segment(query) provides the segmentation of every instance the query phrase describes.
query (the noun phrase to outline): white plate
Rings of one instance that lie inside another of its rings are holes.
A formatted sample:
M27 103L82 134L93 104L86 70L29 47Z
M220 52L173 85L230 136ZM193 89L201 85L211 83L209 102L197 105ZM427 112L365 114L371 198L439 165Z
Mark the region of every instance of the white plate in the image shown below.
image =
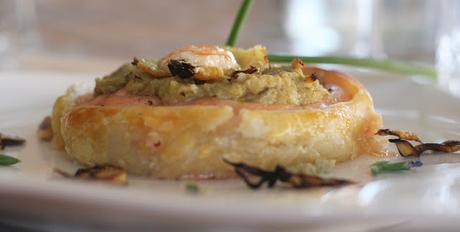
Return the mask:
M94 75L72 75L60 73L0 73L0 131L7 134L18 135L27 138L26 146L18 148L9 148L2 153L18 157L22 162L15 167L0 167L0 216L14 220L18 219L37 224L79 224L103 226L116 226L142 228L247 228L294 228L303 227L316 228L327 225L331 228L338 225L342 231L346 231L346 224L360 225L369 228L394 225L399 226L409 223L413 226L429 224L449 228L456 228L460 223L457 219L460 215L460 164L460 154L423 156L424 167L405 173L383 175L377 178L371 178L368 165L377 159L365 156L338 166L333 175L350 178L361 184L337 189L293 190L278 188L273 189L249 190L240 180L224 181L206 181L198 183L203 191L199 195L185 192L184 181L162 181L131 177L129 186L121 187L68 180L60 177L52 171L56 167L73 172L78 166L64 158L47 143L39 141L35 135L37 127L43 117L49 114L54 100L59 95L72 83L93 80ZM344 71L351 73L361 81L372 94L377 110L383 114L386 127L414 131L426 141L440 141L448 139L460 139L460 100L435 88L433 83L424 79L377 72L349 69Z

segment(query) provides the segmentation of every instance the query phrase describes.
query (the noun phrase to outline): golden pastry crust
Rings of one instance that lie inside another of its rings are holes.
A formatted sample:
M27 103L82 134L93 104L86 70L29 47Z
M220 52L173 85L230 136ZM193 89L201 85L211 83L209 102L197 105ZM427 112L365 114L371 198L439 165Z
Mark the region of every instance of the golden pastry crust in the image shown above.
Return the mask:
M325 102L306 106L276 105L267 105L210 99L198 100L186 105L164 106L152 106L143 104L125 105L114 105L75 104L64 96L58 99L53 110L53 127L56 145L63 146L70 157L86 165L109 164L124 167L131 173L163 178L195 177L200 178L223 178L233 175L232 168L222 161L223 157L233 161L240 161L263 168L270 169L278 164L289 167L302 163L313 163L317 160L331 160L344 161L352 159L358 155L381 153L385 143L383 139L374 135L382 126L382 118L374 111L372 99L369 94L359 83L340 73L307 66L304 70L306 76L314 72L324 86L335 86L338 92Z

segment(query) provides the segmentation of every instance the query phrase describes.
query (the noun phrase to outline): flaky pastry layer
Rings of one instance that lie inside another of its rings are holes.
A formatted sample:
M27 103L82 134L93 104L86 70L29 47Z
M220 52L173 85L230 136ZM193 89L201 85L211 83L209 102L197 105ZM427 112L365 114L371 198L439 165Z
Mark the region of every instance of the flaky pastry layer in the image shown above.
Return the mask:
M382 127L382 119L374 110L372 99L369 94L359 83L341 73L310 67L303 70L307 74L315 73L324 85L336 88L338 93L324 102L307 106L274 106L213 99L197 101L191 104L169 106L138 104L115 105L78 104L75 91L70 91L56 101L53 111L53 119L54 143L59 147L64 148L68 156L86 165L109 164L124 167L131 173L161 178L222 178L233 176L232 168L222 161L224 157L235 162L239 161L262 168L271 169L278 165L289 167L304 163L314 163L318 160L335 160L339 162L352 159L359 155L381 153L385 142L373 134Z

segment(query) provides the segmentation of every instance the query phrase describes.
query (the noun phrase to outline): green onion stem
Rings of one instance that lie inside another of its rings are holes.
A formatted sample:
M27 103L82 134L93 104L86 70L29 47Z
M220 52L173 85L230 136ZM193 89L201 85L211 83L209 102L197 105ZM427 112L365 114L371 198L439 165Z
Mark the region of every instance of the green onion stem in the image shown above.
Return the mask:
M8 166L13 165L19 162L20 162L20 160L14 157L6 155L0 154L0 166Z
M199 186L198 185L198 184L192 182L188 182L190 183L187 183L185 187L187 192L194 193L198 193L200 190Z
M387 161L378 161L371 165L371 171L374 176L387 172L387 173L403 171L410 170L411 168L408 163L408 161L403 161L399 162L391 163Z
M230 47L234 47L240 31L241 26L245 19L251 6L253 1L251 0L244 0L242 3L234 22L230 34L227 39L226 45Z
M270 62L278 62L282 63L291 62L292 60L297 58L301 60L306 63L338 64L348 65L362 67L373 68L404 74L417 75L421 75L426 76L434 80L436 79L436 72L433 68L422 66L410 64L388 60L380 60L368 58L353 58L349 57L327 56L302 56L282 55L278 55L270 54L269 57Z

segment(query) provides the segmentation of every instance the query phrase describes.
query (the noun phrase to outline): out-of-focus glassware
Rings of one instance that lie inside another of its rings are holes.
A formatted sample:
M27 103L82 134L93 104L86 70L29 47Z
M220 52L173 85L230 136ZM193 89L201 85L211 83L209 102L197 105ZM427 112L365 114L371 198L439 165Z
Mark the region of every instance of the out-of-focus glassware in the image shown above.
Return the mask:
M438 7L440 1L435 0L316 0L290 0L284 1L286 10L284 23L288 52L305 55L349 55L361 57L373 57L380 58L385 57L405 61L414 62L433 63L434 59L436 27L438 19Z
M39 49L40 36L37 30L36 9L35 0L0 0L0 70L19 68L20 58L22 54L29 54Z
M14 67L16 63L16 42L17 37L16 22L16 5L15 0L0 0L0 70L5 69L9 69Z
M286 6L285 23L286 36L290 41L291 51L297 54L313 55L332 54L351 54L355 56L368 57L382 56L383 52L378 31L375 21L375 13L377 5L379 1L375 0L311 0L307 1L301 0L290 0L285 2Z
M16 3L16 11L10 6L6 7L0 6L0 10L9 9L10 15L16 14L20 68L26 62L40 57L61 59L70 58L82 61L90 57L106 60L112 59L118 62L132 56L145 57L159 57L178 47L194 44L222 44L225 40L239 5L233 1L217 0L198 0L194 1L178 0L134 0L130 1L118 0L88 0L70 1L48 0L0 0L2 2ZM348 55L368 57L380 57L385 54L389 59L434 64L435 42L439 16L438 7L443 0L280 0L255 1L241 32L237 46L250 47L256 44L263 44L273 53L286 53L302 55ZM181 5L180 8L170 6ZM0 34L5 30L0 28ZM202 11L204 5L207 10Z
M441 0L441 11L440 18L441 16L439 31L439 41L437 49L437 60L438 82L440 86L446 89L453 94L460 97L460 0Z
M290 52L297 54L310 55L316 55L332 53L339 49L341 45L342 39L337 29L331 24L330 20L327 16L333 13L336 7L331 7L327 4L331 1L315 0L306 1L302 0L290 0L285 2L286 6L285 21L284 25L289 43L288 42Z
M377 18L376 15L381 0L356 0L356 40L353 46L352 51L352 55L360 57L385 57L382 43L378 25L376 21Z
M37 19L36 10L36 0L13 0L16 4L16 24L18 39L18 44L19 48L23 49L27 49L29 51L34 51L40 48L41 44L40 37L38 31Z
M386 56L391 59L395 59L407 62L417 62L429 64L434 64L435 60L437 26L439 19L439 4L444 0L374 0L377 5L375 15L376 18L374 27L378 27L378 32L383 49Z

